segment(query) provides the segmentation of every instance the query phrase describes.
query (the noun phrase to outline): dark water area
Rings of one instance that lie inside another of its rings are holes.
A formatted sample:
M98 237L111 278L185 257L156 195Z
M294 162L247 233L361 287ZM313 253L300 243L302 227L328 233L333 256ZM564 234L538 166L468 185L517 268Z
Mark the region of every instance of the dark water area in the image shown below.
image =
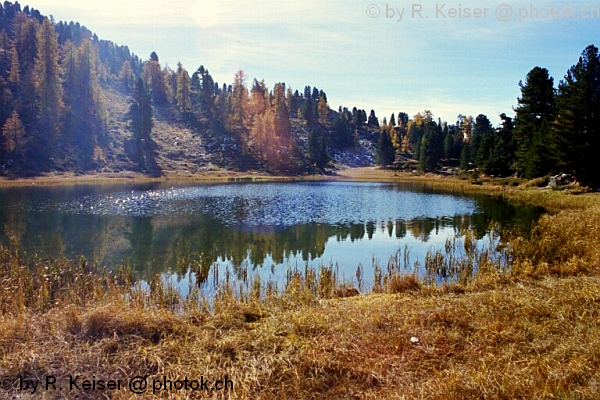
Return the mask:
M280 182L276 183L236 183L177 185L162 183L115 185L9 188L0 190L0 241L5 244L15 241L29 254L40 254L45 257L67 257L75 259L81 256L101 266L129 265L137 278L148 279L159 273L185 290L190 280L196 281L196 275L187 270L182 260L195 260L204 270L202 281L216 270L238 277L257 274L262 278L282 282L290 268L318 267L322 265L336 265L341 274L351 280L358 266L370 267L375 263L384 264L399 249L408 246L413 261L423 260L428 249L443 247L447 237L460 237L471 228L480 240L486 240L492 220L503 230L520 224L526 231L541 214L541 210L528 207L515 207L492 196L447 194L418 184L335 182Z

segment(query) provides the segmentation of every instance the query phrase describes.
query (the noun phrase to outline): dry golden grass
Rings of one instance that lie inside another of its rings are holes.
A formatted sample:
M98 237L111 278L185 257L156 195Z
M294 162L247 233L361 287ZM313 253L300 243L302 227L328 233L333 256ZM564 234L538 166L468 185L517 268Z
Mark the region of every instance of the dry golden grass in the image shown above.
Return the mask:
M292 271L287 288L278 294L268 285L256 285L240 299L227 287L222 288L211 306L192 298L186 300L156 280L150 293L137 290L126 269L115 275L93 270L88 264L24 259L16 249L0 249L0 376L42 379L54 375L66 388L61 392L39 392L31 395L13 388L0 394L8 398L123 398L378 399L598 399L600 393L600 194L573 195L552 191L503 189L503 195L513 201L542 205L553 212L542 217L529 239L513 235L502 250L510 257L510 268L503 268L487 250L474 250L453 264L433 253L429 260L431 271L443 267L457 276L457 283L435 287L393 265L378 270L372 295L334 298L348 292L347 286L340 289L334 269L325 267L318 271ZM129 381L135 375L148 376L149 381L157 379L230 379L234 389L224 392L163 391L136 395L126 388L114 391L68 391L68 376Z

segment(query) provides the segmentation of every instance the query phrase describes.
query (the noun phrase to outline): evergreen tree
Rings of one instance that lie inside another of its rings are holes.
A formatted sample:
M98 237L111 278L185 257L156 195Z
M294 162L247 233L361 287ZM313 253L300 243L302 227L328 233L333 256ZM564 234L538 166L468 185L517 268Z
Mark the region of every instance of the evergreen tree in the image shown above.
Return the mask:
M38 34L38 52L35 65L35 79L39 113L41 139L37 144L41 146L39 155L44 154L48 154L45 148L54 138L59 131L59 125L64 106L63 99L63 92L62 83L60 78L61 68L59 64L59 51L57 37L53 27L48 19L45 19L40 28Z
M484 133L478 153L477 158L477 165L484 173L503 176L510 172L514 157L513 138L513 124L512 119L504 114L500 114L501 122L501 126L495 131L489 131Z
M392 140L390 132L390 128L386 125L381 128L377 144L376 153L377 160L378 164L384 167L391 164L395 161L395 151Z
M578 180L586 184L600 186L600 158L597 153L600 146L600 61L598 50L595 46L588 46L583 52L577 64L570 68L565 77L559 84L557 101L558 105L558 114L554 128L560 145L559 152L559 166L573 172Z
M443 145L442 138L442 134L440 126L434 122L431 121L427 123L426 122L423 136L421 140L421 144L419 148L419 169L422 171L434 171L436 168L441 158Z
M460 155L460 167L463 171L467 171L469 168L469 162L471 157L470 152L470 144L466 143L462 147Z
M478 152L483 135L487 132L493 130L493 127L488 117L483 114L479 114L476 118L474 123L471 128L467 128L470 132L470 142L469 140L470 148L471 162L476 162L475 158ZM473 119L469 117L470 118L465 119L465 124L469 125L467 124Z
M342 113L336 117L332 124L332 135L331 139L333 147L339 149L343 149L352 146L354 142L354 138L351 126L347 116Z
M536 67L528 73L525 83L519 82L522 97L517 100L519 104L515 110L516 115L515 121L516 161L517 170L524 173L527 178L531 178L544 175L553 169L556 161L553 157L556 153L555 142L552 136L551 125L555 118L556 113L555 100L555 92L553 80L545 68Z
M286 146L291 140L290 136L291 124L289 116L289 112L286 101L284 83L278 83L274 86L273 95L273 106L275 109L275 133L279 138L284 140Z
M315 118L312 104L309 100L305 100L302 105L302 107L300 111L301 117L305 120L307 125L313 125L315 121Z
M315 129L312 129L308 137L308 147L309 157L311 162L315 167L320 169L324 168L329 161L329 158L327 150L327 142L326 138L318 134Z
M130 104L129 117L131 120L131 125L134 141L141 142L146 140L150 140L153 126L152 117L152 109L150 97L141 78L138 78L134 87L131 106Z
M377 127L379 127L379 124L378 119L375 114L375 111L373 110L372 109L368 118L367 124L370 126Z
M444 158L449 159L454 157L454 146L455 148L454 137L453 133L449 128L447 124L446 124L443 130L444 144L444 149L443 155L444 153Z

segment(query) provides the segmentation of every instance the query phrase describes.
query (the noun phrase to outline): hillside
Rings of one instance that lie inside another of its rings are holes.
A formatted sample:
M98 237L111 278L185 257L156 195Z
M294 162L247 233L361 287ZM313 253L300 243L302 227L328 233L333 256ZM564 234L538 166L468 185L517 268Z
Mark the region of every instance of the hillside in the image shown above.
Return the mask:
M292 175L322 173L327 169L371 165L374 160L373 141L379 126L367 127L365 110L330 110L324 91L306 86L302 94L279 82L271 90L255 78L251 89L246 86L247 78L241 70L233 78L232 84L214 82L208 70L202 65L190 75L180 63L176 71L161 66L157 53L152 52L148 60L143 61L126 47L101 39L80 23L52 22L37 10L6 1L0 7L0 174L11 177L69 173L93 175L99 173L134 171L156 176L167 174L190 174L218 169Z

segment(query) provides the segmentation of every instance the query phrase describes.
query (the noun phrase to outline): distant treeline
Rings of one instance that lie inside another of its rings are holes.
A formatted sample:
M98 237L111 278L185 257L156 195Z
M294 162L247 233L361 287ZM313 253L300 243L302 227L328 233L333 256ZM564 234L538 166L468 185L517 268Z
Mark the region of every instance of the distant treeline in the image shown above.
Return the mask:
M419 168L423 171L435 171L443 160L457 159L462 170L475 168L489 175L504 176L515 173L528 178L533 178L559 172L572 173L583 184L600 185L600 158L597 153L600 149L600 61L597 48L589 45L583 52L577 64L573 66L555 88L553 79L545 68L535 67L529 72L524 82L519 82L521 94L516 107L514 120L501 113L501 125L494 128L486 115L481 114L476 117L459 115L456 123L452 124L434 120L430 111L419 113L409 120L405 113L399 113L396 121L393 114L382 126L378 145L379 162L384 165L391 164L397 154L413 157L419 161Z

